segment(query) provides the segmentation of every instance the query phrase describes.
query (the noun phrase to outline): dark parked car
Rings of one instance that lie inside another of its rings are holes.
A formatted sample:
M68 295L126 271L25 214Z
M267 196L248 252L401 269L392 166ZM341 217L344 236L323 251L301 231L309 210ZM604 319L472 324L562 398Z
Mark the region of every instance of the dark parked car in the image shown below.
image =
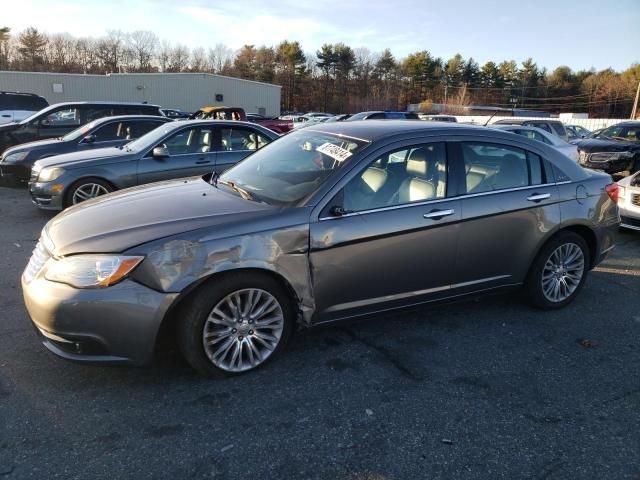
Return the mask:
M353 115L344 121L368 120L391 119L403 119L418 120L419 116L413 112L406 112L384 111L371 111L367 112L361 112Z
M113 191L141 184L176 178L198 175L214 171L221 172L278 137L276 133L262 127L244 122L218 121L211 120L185 121L167 123L120 148L104 148L61 155L37 161L32 168L29 189L33 202L42 209L58 210Z
M8 92L0 91L0 124L15 122L20 121L36 112L41 110L49 105L46 99L36 94L19 92Z
M91 150L108 147L120 146L142 136L171 119L157 116L116 116L102 118L89 123L73 131L62 137L25 143L5 150L0 159L0 167L4 175L10 176L17 182L27 184L32 166L36 160L66 153Z
M569 137L566 129L564 125L561 121L544 118L539 119L505 119L494 122L495 124L510 125L516 125L531 126L543 129L552 134L559 136L565 141L569 141Z
M577 125L564 125L567 132L568 136L570 142L575 143L580 140L591 136L593 132L581 126Z
M601 170L611 174L626 172L631 174L640 170L640 121L626 121L606 128L596 133L591 137L577 143L579 154L579 162L583 167Z
M431 122L371 121L326 123L287 134L220 175L159 183L108 195L68 209L47 224L21 280L26 306L46 348L67 359L140 363L151 360L160 331L174 334L187 361L205 375L233 374L254 369L282 350L297 324L305 327L424 303L522 287L533 305L546 309L564 307L577 296L589 272L612 250L620 216L614 199L617 187L606 174L587 171L545 144L499 130Z
M160 108L156 105L137 103L109 102L67 102L52 105L39 111L19 122L0 125L0 154L9 147L30 141L60 137L79 127L99 118L118 115L161 115Z
M192 114L178 109L170 109L162 108L161 111L163 115L172 119L187 119Z

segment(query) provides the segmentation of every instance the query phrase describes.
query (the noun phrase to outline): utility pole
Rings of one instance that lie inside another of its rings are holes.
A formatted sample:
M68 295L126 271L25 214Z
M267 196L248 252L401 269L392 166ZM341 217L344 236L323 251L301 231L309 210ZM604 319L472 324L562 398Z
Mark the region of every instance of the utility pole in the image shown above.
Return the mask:
M639 81L634 103L630 119L635 121L637 112L638 104L640 96L640 81Z

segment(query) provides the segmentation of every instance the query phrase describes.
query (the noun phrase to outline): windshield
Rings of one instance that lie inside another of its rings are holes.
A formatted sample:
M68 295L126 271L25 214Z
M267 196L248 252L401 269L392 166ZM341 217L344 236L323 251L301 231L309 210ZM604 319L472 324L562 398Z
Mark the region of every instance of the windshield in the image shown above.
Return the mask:
M138 152L155 146L163 137L176 129L176 122L170 122L157 127L146 134L126 144L125 149L129 151ZM185 125L184 121L177 124L180 125Z
M320 132L307 130L288 134L253 154L220 176L219 183L226 186L236 187L247 192L256 199L273 205L284 206L294 206L317 190L327 177L344 166L350 157L366 146L367 142Z
M26 124L28 123L37 117L44 113L52 110L58 106L59 105L53 105L36 112L35 113L19 122L21 124Z
M85 125L70 132L66 135L62 137L62 141L69 141L78 139L83 137L97 125L98 121L94 121Z
M594 137L599 138L604 138L624 141L639 142L640 140L640 126L622 126L614 125L603 130Z

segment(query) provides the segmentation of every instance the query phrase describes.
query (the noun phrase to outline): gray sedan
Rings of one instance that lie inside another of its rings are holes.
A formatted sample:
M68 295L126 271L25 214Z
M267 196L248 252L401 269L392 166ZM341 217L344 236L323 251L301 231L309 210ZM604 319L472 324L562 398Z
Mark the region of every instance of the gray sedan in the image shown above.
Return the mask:
M210 377L254 370L281 351L297 325L305 327L431 302L523 288L530 303L542 309L562 308L576 298L589 273L612 249L620 217L615 201L618 188L606 174L584 170L549 146L510 133L486 128L431 122L367 121L323 124L286 135L220 175L159 183L107 195L68 209L47 224L21 280L26 306L46 348L63 357L83 361L145 363L151 359L161 331L174 335L185 358L195 369Z
M29 182L29 190L34 204L43 209L58 210L113 191L141 184L176 178L198 175L213 171L222 172L258 149L280 136L272 131L252 123L206 120L168 123L121 147L104 148L59 155L39 160L33 166Z

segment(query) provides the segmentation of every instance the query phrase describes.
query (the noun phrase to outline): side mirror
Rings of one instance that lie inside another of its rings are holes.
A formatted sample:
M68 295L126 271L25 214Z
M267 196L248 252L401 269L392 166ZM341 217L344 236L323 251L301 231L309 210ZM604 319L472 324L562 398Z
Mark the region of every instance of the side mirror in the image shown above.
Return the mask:
M152 154L153 157L159 159L166 158L170 156L168 149L165 147L160 147L160 146L154 148Z
M332 216L336 217L340 217L350 212L346 210L341 206L337 205L331 208L329 212Z
M50 121L49 120L45 118L40 121L39 126L41 128L45 128L49 127L50 123Z
M92 134L91 134L89 135L88 135L83 138L83 143L90 144L94 143L96 139L96 136Z

